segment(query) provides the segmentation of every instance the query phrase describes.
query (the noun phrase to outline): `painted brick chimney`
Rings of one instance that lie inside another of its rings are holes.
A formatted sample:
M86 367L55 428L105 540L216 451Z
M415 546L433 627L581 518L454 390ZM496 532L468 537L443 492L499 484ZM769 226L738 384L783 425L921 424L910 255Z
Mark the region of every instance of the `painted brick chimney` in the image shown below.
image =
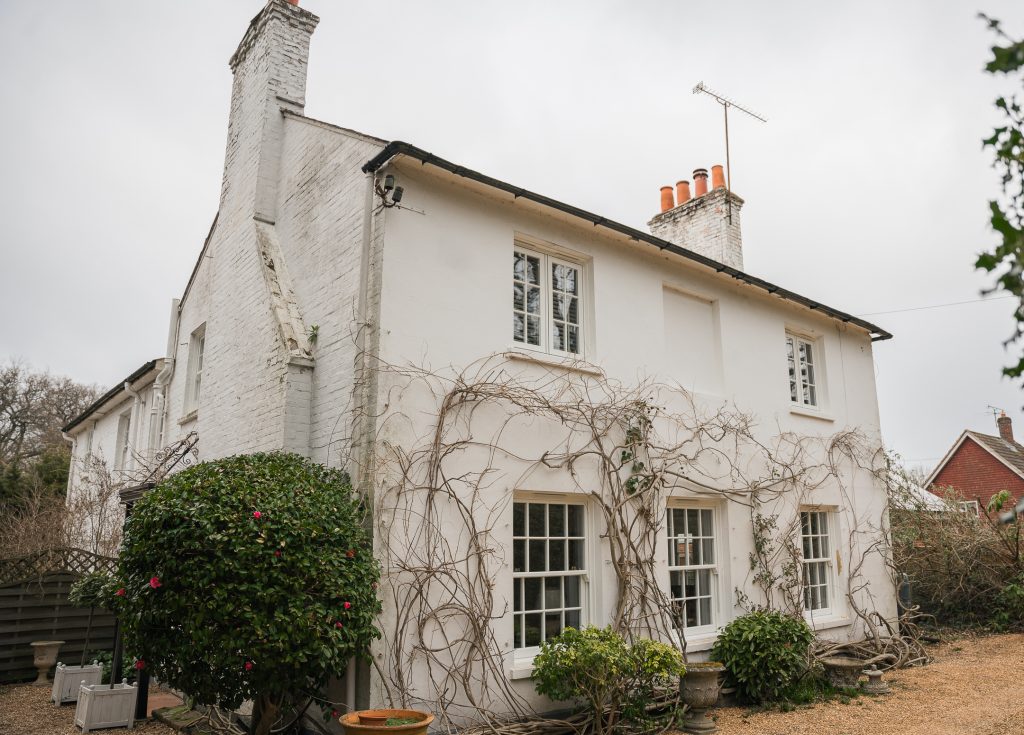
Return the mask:
M1003 411L997 419L997 424L1000 437L1007 442L1014 443L1014 439L1012 429L1012 420Z
M653 235L742 271L743 265L742 242L740 224L740 211L744 203L743 199L726 190L720 166L714 166L713 170L713 189L705 193L707 186L707 171L703 169L694 170L695 196L689 199L689 181L679 181L676 188L681 200L673 204L671 187L662 187L662 211L648 222L649 230Z
M287 0L268 0L266 6L254 17L229 62L233 75L233 83L221 203L221 212L273 222L276 216L277 187L283 131L282 109L301 113L304 108L310 38L320 18Z

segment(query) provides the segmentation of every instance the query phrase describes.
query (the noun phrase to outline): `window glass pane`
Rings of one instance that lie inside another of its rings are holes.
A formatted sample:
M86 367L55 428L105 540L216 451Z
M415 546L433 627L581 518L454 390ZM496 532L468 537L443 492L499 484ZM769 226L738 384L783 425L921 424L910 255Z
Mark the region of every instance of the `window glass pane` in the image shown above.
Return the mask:
M513 337L515 341L524 342L525 340L525 324L523 314L513 313Z
M544 632L545 640L549 640L560 634L562 629L562 617L561 612L545 613L545 630Z
M513 299L514 309L520 311L525 311L525 286L520 283L513 283Z
M540 258L533 256L527 256L527 279L530 284L540 284Z
M549 577L545 579L545 601L544 608L548 610L562 608L561 577Z
M513 568L514 572L521 572L526 571L525 554L526 556L525 547L526 542L523 540L513 540L514 558Z
M534 646L539 646L541 642L541 635L542 613L533 613L525 615L525 646L529 647Z
M546 571L546 542L543 540L535 540L531 539L529 542L529 571L534 572L541 572Z
M545 522L546 510L544 505L539 503L529 503L529 535L532 537L542 537L546 535L546 529Z
M582 537L584 534L584 520L583 507L579 505L569 505L568 508L569 535L575 537Z
M548 507L548 535L551 537L558 537L565 536L565 506L560 504L550 504Z
M527 343L530 344L540 346L540 321L539 317L531 317L527 317Z
M555 321L552 325L552 345L556 350L566 351L566 342L565 325Z
M699 604L699 625L707 625L711 623L711 597L705 597L700 599Z
M569 570L583 570L586 568L584 546L584 541L573 539L569 541Z
M527 295L527 311L531 314L540 314L541 308L541 292L539 287L529 287Z
M704 538L702 541L702 564L711 564L715 563L713 546L714 548L713 538Z
M514 611L520 611L523 609L522 604L522 594L521 589L523 580L517 578L514 582Z
M569 326L567 334L567 342L566 351L572 353L577 354L580 352L579 341L579 328L574 326Z
M542 585L543 579L535 577L532 578L528 577L523 580L525 591L525 610L542 610Z
M567 610L565 613L565 626L577 629L580 629L581 625L581 614L579 610Z
M580 576L567 576L562 579L564 579L564 585L565 603L566 607L580 607Z
M525 521L526 509L524 503L513 503L513 535L519 537L526 536L526 526Z
M566 570L566 540L549 540L549 550L548 567L549 571L562 571Z

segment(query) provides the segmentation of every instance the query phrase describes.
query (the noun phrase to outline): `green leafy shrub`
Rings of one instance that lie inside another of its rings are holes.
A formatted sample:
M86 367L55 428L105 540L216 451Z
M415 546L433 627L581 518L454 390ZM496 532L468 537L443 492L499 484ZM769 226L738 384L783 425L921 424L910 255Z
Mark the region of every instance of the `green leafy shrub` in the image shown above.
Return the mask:
M639 640L631 646L617 633L608 627L602 629L590 626L582 630L567 628L558 636L544 643L534 661L534 677L536 692L559 701L582 701L594 712L594 735L602 735L612 730L619 719L641 719L658 686L677 686L672 680L682 675L685 670L681 653L672 646L646 639Z
M712 650L712 658L723 663L727 669L729 682L736 687L739 695L749 701L761 703L777 701L783 698L785 693L806 670L808 665L808 650L814 639L813 633L802 618L771 610L756 610L733 620L721 632Z
M92 572L83 576L74 582L69 592L69 600L73 605L83 608L95 607L106 608L110 606L110 592L109 587L113 581L111 575L105 572Z
M352 491L347 475L292 454L274 453L237 456L199 464L169 477L136 504L125 525L125 537L110 598L122 622L125 648L137 654L136 668L144 668L201 704L235 708L245 700L255 701L255 733L267 733L284 701L294 696L314 695L355 656L366 656L369 643L380 634L373 623L382 608L375 594L380 572L374 556L364 508Z

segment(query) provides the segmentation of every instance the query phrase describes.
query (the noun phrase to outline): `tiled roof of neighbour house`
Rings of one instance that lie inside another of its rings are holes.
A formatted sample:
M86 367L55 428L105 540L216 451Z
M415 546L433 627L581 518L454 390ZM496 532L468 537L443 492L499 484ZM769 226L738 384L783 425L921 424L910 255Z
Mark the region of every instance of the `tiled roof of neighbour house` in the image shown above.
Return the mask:
M1008 441L998 436L987 435L972 431L967 431L966 434L984 448L1006 464L1018 474L1024 477L1024 446L1014 441Z
M560 211L627 236L636 242L644 242L715 270L739 281L842 322L852 324L867 331L873 341L890 339L893 335L880 327L854 316L830 307L665 240L645 232L499 180L451 162L402 141L392 141L379 153L362 167L363 172L375 172L396 156L403 155L460 176L511 194L516 199L525 199Z
M70 431L83 422L107 403L123 391L125 383L132 383L155 368L159 358L148 361L121 381L99 398L79 415L61 429L65 433Z

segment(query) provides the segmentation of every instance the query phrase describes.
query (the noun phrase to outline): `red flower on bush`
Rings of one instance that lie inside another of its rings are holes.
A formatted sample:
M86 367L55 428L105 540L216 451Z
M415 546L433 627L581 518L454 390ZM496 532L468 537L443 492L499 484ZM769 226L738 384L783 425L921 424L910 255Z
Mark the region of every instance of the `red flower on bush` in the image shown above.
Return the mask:
M135 663L134 665L137 670L141 670L145 667L145 663L143 659L138 659Z
M262 517L262 513L258 510L253 512L252 516L256 519L260 519Z
M355 550L351 549L346 552L346 554L347 558L352 559L350 558L354 558L356 554Z
M332 710L331 715L334 719L340 717L340 712L336 710Z
M158 576L153 576L149 582L149 586L154 589L159 588L162 584Z
M125 588L121 587L122 588L117 589L115 593L115 595L121 597L125 596L126 592Z
M279 550L275 550L274 552L274 556L276 557L280 557L281 555L281 551Z
M347 610L351 608L352 606L350 602L349 601L345 601L343 605L344 609Z
M244 665L244 667L246 671L250 671L253 669L254 665L252 661L246 661Z
M335 628L338 629L339 629L343 628L343 624L339 621L338 620L335 624Z

